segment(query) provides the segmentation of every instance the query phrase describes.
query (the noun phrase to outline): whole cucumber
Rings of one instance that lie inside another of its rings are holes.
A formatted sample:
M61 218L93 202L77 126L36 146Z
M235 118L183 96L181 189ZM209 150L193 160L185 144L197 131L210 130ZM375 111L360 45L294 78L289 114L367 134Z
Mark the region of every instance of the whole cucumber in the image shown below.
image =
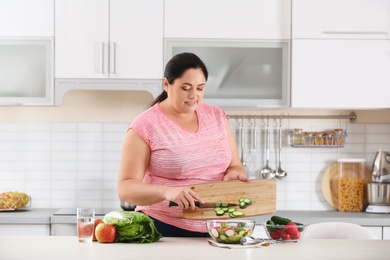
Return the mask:
M278 216L272 216L271 219L275 224L282 225L286 225L291 222L293 222L290 219Z
M266 222L268 231L271 233L276 229L275 224L272 220L269 220Z

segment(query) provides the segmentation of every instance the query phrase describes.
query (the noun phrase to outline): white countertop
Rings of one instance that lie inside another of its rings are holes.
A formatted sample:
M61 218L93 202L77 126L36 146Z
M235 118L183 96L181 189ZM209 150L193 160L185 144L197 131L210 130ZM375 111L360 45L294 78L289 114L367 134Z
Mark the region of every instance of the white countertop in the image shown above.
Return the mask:
M389 259L390 251L390 241L379 240L304 240L298 243L284 242L275 244L268 247L244 249L232 249L220 248L209 245L206 238L163 238L158 242L147 244L132 244L116 243L104 244L96 242L90 243L79 243L76 236L61 236L53 237L47 236L27 237L0 236L0 259L4 260L51 259L91 259L96 260L119 259L141 259L145 260L154 259L164 260L183 259L188 260L211 259L232 259L236 260L267 259L298 259L303 260L308 259L313 260L328 259L373 259L378 260Z

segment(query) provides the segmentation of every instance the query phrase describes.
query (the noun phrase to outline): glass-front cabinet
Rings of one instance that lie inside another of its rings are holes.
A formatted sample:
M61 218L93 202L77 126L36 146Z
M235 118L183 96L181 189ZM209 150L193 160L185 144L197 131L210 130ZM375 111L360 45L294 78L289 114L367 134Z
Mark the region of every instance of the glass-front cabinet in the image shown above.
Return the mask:
M192 52L199 56L204 62L208 68L209 76L205 90L205 102L228 108L229 107L246 107L250 108L263 107L287 107L289 104L289 73L290 69L289 54L289 40L257 40L253 41L245 40L225 40L221 39L215 40L185 39L167 39L165 44L166 48L165 57L166 62L176 54L184 52Z
M53 105L53 54L53 42L51 38L41 39L34 39L21 38L9 40L0 39L0 106L7 106L30 105Z

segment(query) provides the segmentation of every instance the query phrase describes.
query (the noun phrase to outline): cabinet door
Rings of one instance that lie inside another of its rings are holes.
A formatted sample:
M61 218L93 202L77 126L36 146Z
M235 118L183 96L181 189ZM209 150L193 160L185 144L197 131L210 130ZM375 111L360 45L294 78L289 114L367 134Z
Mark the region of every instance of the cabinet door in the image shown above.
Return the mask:
M229 38L236 39L241 38L264 39L290 39L290 34L291 0L244 0L240 1L232 0L218 1L220 0L200 0L196 1L190 0L165 0L165 30L164 28L165 37L178 38Z
M54 0L0 0L0 36L5 37L54 37Z
M378 239L382 239L382 227L380 226L362 226L372 232L376 237Z
M294 108L384 108L390 108L390 100L388 96L388 91L390 84L390 40L294 40L292 48L292 98L291 103Z
M390 26L389 22L390 16L390 1L386 0L294 0L292 8L292 30L293 38L375 38L390 39Z
M383 227L383 240L390 240L390 227Z
M163 62L163 1L157 0L139 0L135 1L121 0L110 0L110 78L135 78L158 79L162 78Z
M108 65L109 9L109 0L56 0L55 11L55 77L60 78L108 78Z
M49 236L50 234L50 225L48 224L1 224L0 227L0 236Z

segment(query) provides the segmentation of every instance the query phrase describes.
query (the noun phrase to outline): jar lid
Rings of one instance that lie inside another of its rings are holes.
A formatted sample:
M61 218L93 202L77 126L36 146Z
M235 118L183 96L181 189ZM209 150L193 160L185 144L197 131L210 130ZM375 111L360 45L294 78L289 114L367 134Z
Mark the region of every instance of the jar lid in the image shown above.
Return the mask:
M362 158L344 158L340 159L337 159L337 162L357 162L355 163L365 162L366 160Z

